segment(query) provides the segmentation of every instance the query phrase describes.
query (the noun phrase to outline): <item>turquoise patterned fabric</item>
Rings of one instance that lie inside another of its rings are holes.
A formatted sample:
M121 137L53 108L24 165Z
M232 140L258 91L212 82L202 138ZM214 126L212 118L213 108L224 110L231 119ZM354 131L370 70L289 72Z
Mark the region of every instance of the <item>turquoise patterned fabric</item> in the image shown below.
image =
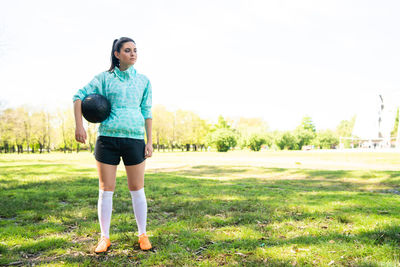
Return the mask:
M144 126L145 119L152 118L151 108L152 106L152 91L149 79L145 76L136 72L132 65L131 67L122 72L117 66L112 73L105 71L95 76L93 80L77 92L73 97L73 101L82 100L88 95L94 93L103 95L111 102L111 113L109 117L99 125L98 136L125 137L139 139L144 139L144 135L145 131Z

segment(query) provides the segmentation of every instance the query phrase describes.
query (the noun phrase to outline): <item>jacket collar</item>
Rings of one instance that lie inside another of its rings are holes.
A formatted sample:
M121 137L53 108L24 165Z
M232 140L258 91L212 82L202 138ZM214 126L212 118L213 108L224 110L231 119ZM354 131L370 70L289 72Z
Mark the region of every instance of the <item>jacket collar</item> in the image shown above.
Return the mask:
M115 65L114 72L118 78L122 81L132 78L136 75L136 71L132 64L127 70L123 71L122 71L116 66Z

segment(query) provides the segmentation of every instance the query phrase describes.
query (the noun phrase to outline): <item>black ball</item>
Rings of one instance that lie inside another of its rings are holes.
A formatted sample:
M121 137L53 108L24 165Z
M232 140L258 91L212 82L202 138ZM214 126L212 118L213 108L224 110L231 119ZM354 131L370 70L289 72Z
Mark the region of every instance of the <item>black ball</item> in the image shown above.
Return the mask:
M110 114L111 110L111 105L107 98L102 95L98 94L91 94L87 96L86 96L82 102L81 106L83 115L86 120L93 123L98 123L103 121L107 119Z

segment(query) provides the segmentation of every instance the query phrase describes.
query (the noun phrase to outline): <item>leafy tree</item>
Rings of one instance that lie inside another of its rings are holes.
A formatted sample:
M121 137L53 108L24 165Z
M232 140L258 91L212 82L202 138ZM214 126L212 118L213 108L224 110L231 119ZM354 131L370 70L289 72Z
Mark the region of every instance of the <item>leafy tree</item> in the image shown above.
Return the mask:
M356 119L356 118L355 114L350 120L342 120L339 124L336 129L336 132L338 137L351 137L352 135ZM345 140L344 143L344 147L349 148L350 146L351 141L349 140Z
M227 128L228 128L229 130L230 126L227 121L226 121L222 115L221 114L218 118L218 123L215 125L216 129Z
M337 135L334 131L330 130L325 130L317 133L317 135L314 141L314 145L323 149L330 149L336 147L339 143L339 139Z
M266 139L266 133L268 129L267 123L261 118L247 118L241 117L233 121L232 119L232 122L233 128L237 130L239 134L238 139L238 145L242 148L249 147L250 145L250 140L251 136L255 134L255 135L262 136ZM266 140L267 141L268 137Z
M0 122L0 134L2 145L3 148L5 153L11 152L11 147L15 141L15 134L17 131L16 127L18 120L18 116L15 110L14 109L8 108L1 113Z
M395 121L393 130L391 132L391 137L397 137L398 132L399 118L399 107L397 110Z
M45 111L41 110L42 111L34 112L32 115L32 136L33 142L38 144L40 154L41 153L42 153L46 146L49 139L49 127L50 123L47 121L49 118L46 113Z
M24 138L28 153L31 151L33 154L35 151L35 149L32 131L32 107L27 106L23 106L21 107L20 107L16 110L18 118L16 119L20 120L18 123L18 127L16 127L16 130L20 129L23 132Z
M47 152L50 152L54 135L55 134L54 129L55 116L49 111L47 111L46 113L47 121L46 119L47 123L48 141L47 142Z
M196 151L200 145L200 148L204 148L205 146L207 133L209 132L209 128L210 128L207 122L196 115L196 117L194 117L193 124L192 132L194 137L194 148Z
M19 153L23 153L24 149L23 148L25 142L24 127L24 117L26 112L24 108L19 108L14 110L13 128L13 133L17 147L18 154Z
M162 147L175 143L175 117L173 113L168 111L163 105L157 105L152 108L153 118L153 122L152 127L155 144L158 151Z
M235 147L237 143L237 137L235 133L230 129L226 128L222 128L218 129L212 133L212 139L211 143L217 148L217 151L222 152L226 152L231 148Z
M59 111L58 116L60 120L59 127L59 132L61 136L62 143L60 144L60 148L62 148L65 154L68 149L68 151L72 151L73 147L76 146L78 151L79 148L75 139L75 120L73 116L73 112L69 109L65 110L63 110Z
M210 127L208 127L208 132L205 138L205 142L207 146L212 146L217 147L216 140L218 139L217 136L222 136L221 133L226 133L233 134L235 137L235 141L236 141L235 145L236 147L238 137L234 131L235 130L230 129L231 127L228 122L221 114L218 118L218 122ZM230 130L228 131L217 131L221 129ZM218 148L217 149L219 152Z
M191 146L195 152L199 147L204 148L207 134L209 130L209 126L206 121L202 119L195 113L190 111L179 110L175 112L175 128L174 132L176 137L176 143L184 150L185 147L188 152Z
M295 135L290 131L286 131L279 135L275 140L276 145L282 150L286 149L289 150L297 150L299 149L298 145L298 141Z
M313 139L315 138L316 134L313 132L312 131L301 128L297 128L295 129L297 130L293 131L293 135L295 136L297 141L297 145L298 149L300 149L304 146L310 145Z
M313 122L312 121L311 117L307 116L305 117L303 117L300 127L301 128L308 131L315 133L316 132L316 128Z
M195 114L192 112L182 110L178 110L175 114L175 123L177 136L177 140L178 144L182 147L186 147L186 150L189 151L190 149L190 145L194 143L193 128L193 118Z
M297 127L293 133L296 137L297 141L297 149L302 149L303 146L310 145L316 134L316 130L315 126L310 117L304 117L302 120L301 124Z
M339 124L336 129L336 131L339 137L348 137L352 136L352 133L353 131L356 118L355 114L351 119L352 120L342 120Z
M27 150L29 154L30 148L32 143L30 142L32 141L31 138L32 137L31 132L32 132L31 127L32 124L31 123L30 116L28 115L26 115L24 121L24 128L25 138L27 146ZM35 152L34 147L33 145L32 147L32 153L34 153Z
M257 134L255 133L251 135L248 141L248 144L251 150L255 151L259 151L260 150L262 145L266 143L267 141L263 135Z

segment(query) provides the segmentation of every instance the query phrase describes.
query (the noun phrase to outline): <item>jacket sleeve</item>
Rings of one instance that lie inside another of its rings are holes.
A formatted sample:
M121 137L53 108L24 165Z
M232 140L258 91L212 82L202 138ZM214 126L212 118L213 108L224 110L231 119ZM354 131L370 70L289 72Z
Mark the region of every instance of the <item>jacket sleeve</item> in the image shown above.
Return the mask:
M79 99L82 100L88 95L90 94L97 93L101 93L102 89L102 74L98 74L100 75L97 75L85 86L81 89L79 89L77 93L73 96L73 102L74 102Z
M152 118L152 114L151 110L152 104L152 89L150 81L148 81L146 87L144 91L142 100L140 105L141 109L141 112L144 118L145 119Z

